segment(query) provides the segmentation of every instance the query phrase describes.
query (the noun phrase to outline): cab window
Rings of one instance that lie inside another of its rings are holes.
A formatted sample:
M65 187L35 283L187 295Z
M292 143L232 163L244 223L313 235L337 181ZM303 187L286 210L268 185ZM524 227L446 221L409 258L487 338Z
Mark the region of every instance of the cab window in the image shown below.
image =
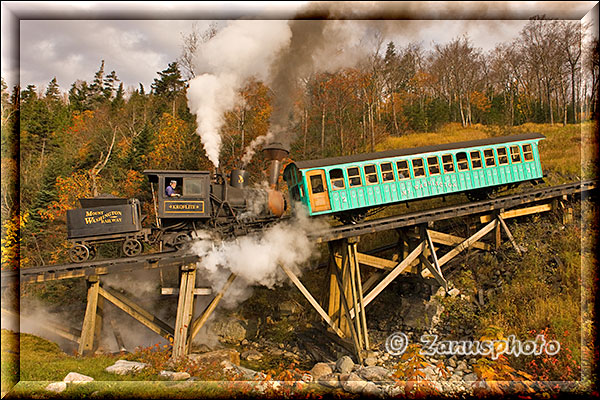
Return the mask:
M361 176L360 175L360 171L358 167L351 167L347 169L349 185L350 187L354 187L361 186L362 184Z
M501 165L506 165L509 163L507 153L507 149L504 147L502 147L497 149L498 160L498 164Z
M468 160L466 152L460 152L456 154L456 158L458 166L458 171L462 171L469 170Z
M394 179L393 169L392 164L391 162L387 162L385 163L381 163L380 165L382 176L382 181L385 182L393 181Z
M378 184L378 180L377 171L375 165L367 165L365 166L364 167L365 179L367 184L369 185Z
M183 179L180 177L165 177L165 186L163 190L163 197L181 196L182 194L182 189ZM175 182L175 188L173 189L171 185L171 182Z
M481 155L480 151L472 151L470 152L471 160L471 164L473 169L478 169L482 168L482 164Z
M510 147L511 162L514 164L515 163L520 163L521 161L521 157L520 153L519 146L515 145Z
M487 167L494 167L496 164L493 149L484 149L484 153L485 165Z
M425 176L425 171L423 159L419 158L412 160L413 173L415 178L418 177Z
M428 171L429 169L429 175L436 175L440 174L440 171L439 160L437 156L427 157Z
M523 147L523 157L526 162L528 161L532 161L533 159L533 154L532 145L530 144L524 144Z
M343 173L342 169L338 168L329 171L329 173L331 184L332 189L335 190L345 189L345 185Z
M455 172L454 167L453 158L451 154L447 154L442 156L442 161L444 173L451 173Z
M185 178L184 181L183 194L184 196L197 195L204 195L204 187L202 179L194 178Z
M401 180L409 179L410 177L409 166L407 161L406 160L396 161L397 170L398 174L398 179Z

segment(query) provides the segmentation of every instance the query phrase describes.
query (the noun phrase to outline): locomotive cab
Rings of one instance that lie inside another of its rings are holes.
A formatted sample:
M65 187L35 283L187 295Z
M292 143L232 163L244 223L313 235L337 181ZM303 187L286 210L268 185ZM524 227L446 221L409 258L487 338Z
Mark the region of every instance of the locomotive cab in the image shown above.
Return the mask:
M143 172L148 178L151 184L157 215L161 220L164 226L175 220L190 219L208 219L211 215L210 190L210 173L206 171L153 170L147 170ZM167 190L173 180L176 184L174 190L174 195L168 195Z

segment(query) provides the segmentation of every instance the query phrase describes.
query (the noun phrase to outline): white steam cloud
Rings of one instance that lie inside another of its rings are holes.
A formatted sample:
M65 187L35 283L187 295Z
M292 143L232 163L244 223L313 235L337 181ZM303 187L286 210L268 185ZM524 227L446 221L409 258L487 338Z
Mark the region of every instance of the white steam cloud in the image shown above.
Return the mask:
M271 288L284 282L288 278L278 265L284 265L297 274L301 273L302 266L306 264L314 253L314 243L309 237L309 233L325 229L325 223L308 217L298 205L296 214L289 220L278 223L257 234L252 234L217 243L208 239L199 240L193 244L192 251L199 255L202 259L199 263L200 270L199 274L209 281L213 291L219 292L232 272L238 276L224 297L225 305L235 306L252 294L249 288L253 285L261 285Z
M234 107L238 100L238 92L248 78L255 77L264 81L275 56L290 41L291 33L287 21L257 21L239 20L231 23L212 38L200 46L195 58L195 66L199 75L189 82L188 101L191 111L197 116L198 132L208 157L215 166L219 167L219 153L221 145L219 130L223 123L223 114Z

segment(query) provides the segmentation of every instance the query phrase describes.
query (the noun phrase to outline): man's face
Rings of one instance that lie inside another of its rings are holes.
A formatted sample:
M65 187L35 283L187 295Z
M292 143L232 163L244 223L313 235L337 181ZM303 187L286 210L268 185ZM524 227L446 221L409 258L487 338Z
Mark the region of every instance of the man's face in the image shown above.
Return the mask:
M171 182L171 187L174 189L176 186L176 182Z

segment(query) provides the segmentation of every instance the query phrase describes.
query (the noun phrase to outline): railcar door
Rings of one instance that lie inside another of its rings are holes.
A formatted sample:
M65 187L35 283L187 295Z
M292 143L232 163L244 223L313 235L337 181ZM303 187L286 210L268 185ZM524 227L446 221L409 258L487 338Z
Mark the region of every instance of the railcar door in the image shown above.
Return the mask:
M313 170L306 173L307 183L308 181L309 196L312 212L319 212L326 211L331 209L329 195L327 185L327 181L325 177L325 170Z

